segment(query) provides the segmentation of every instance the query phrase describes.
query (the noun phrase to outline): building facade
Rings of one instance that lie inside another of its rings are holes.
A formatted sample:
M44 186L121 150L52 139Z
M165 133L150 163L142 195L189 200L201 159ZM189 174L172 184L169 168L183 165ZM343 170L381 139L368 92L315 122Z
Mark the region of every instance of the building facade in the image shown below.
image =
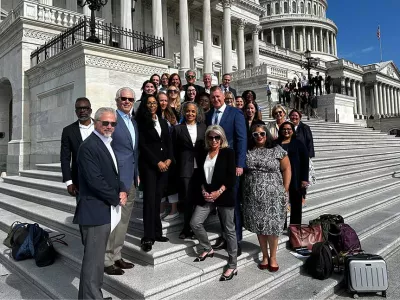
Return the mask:
M142 82L155 73L161 74L178 72L182 78L185 71L195 69L199 82L203 73L213 73L219 80L224 73L232 73L234 86L241 92L250 88L257 93L257 101L266 101L266 84L272 82L273 100L277 100L277 88L289 80L299 79L308 73L303 67L305 50L312 50L312 56L319 59L319 64L311 73L319 72L324 78L331 75L333 94L320 99L322 105L334 111L333 121L340 114L340 121L351 122L356 118L396 116L400 114L400 76L398 68L390 61L363 66L338 58L337 41L338 29L334 22L326 17L328 6L327 0L118 0L110 0L96 14L95 33L99 39L99 43L91 43L86 40L91 35L89 17L91 12L87 6L81 7L83 0L0 0L0 170L13 174L23 169L34 168L36 163L59 162L60 139L62 128L75 120L73 105L76 97L87 96L92 102L93 110L105 105L114 106L115 91L122 86L130 86L136 91L136 98L140 98Z

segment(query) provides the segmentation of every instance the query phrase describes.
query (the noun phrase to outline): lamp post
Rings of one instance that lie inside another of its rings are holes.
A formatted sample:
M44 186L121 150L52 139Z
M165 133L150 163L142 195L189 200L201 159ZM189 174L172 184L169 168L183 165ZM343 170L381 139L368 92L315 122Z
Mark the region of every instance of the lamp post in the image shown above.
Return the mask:
M312 68L316 68L319 64L320 59L319 58L315 58L311 56L311 51L307 49L304 54L306 61L303 61L303 55L302 58L300 65L302 69L306 69L308 72L308 81L309 91L309 95L311 95L314 93L312 92L311 91L311 70ZM310 112L308 108L307 120L310 120Z
M87 41L96 43L100 43L100 38L96 37L95 18L95 13L96 9L98 11L104 6L108 3L108 0L81 0L82 4L78 4L83 8L86 4L87 5L91 11L90 26L90 35L87 39Z

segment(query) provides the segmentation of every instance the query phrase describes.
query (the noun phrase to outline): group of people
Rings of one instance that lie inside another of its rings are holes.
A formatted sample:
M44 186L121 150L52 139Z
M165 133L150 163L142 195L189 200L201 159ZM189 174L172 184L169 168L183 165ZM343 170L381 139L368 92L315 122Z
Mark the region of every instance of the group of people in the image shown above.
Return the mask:
M241 255L242 227L257 234L263 256L258 268L276 272L279 268L276 255L279 237L284 228L287 217L287 203L291 204L290 223L301 224L302 202L306 195L309 174L309 158L314 156L311 128L301 122L301 112L294 109L289 114L291 122L286 121L286 110L280 104L273 108L274 122L266 124L262 120L261 109L256 102L256 94L249 89L240 96L230 86L231 74L224 74L222 86L211 86L211 74L204 74L204 87L195 84L195 72L190 70L185 75L188 84L182 85L178 74L154 75L142 85L142 96L137 101L132 88L122 87L115 93L116 109L103 107L97 110L93 120L90 101L86 98L77 98L75 108L78 121L64 128L61 141L61 162L64 182L70 195L76 197L77 205L74 220L80 227L84 249L79 290L79 299L102 299L101 289L104 272L110 275L121 275L134 265L122 259L121 252L132 211L136 188L140 185L143 191L143 218L144 232L140 243L143 251L151 251L155 242L168 242L168 238L162 234L162 218L167 222L179 216L179 210L183 211L184 221L179 239L195 238L199 240L200 250L195 262L201 262L213 256L215 250L228 249L228 263L221 276L220 281L231 280L237 273L237 257ZM210 213L216 211L221 225L221 236L212 246L203 225ZM111 228L112 212L117 213L120 208L120 220L115 228ZM170 202L170 212L166 210L165 201Z

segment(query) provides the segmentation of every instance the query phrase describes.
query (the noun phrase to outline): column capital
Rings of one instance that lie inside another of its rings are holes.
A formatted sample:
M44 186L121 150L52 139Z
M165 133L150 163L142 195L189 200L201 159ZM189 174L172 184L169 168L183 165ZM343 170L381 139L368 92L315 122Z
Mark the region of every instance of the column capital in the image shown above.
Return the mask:
M252 29L253 34L257 34L262 30L262 26L258 25L254 25L253 24Z
M223 0L221 1L224 8L229 8L231 7L235 0Z
M238 27L240 28L238 29L244 29L245 25L246 27L247 21L244 19L238 19L237 23L236 21Z

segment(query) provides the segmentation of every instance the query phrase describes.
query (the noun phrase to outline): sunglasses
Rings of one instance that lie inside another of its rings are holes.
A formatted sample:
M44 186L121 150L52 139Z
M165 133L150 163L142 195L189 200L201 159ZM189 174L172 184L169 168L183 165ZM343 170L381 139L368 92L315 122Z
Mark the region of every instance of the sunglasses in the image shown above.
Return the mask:
M179 92L176 90L168 90L168 93L173 94L175 94Z
M120 97L121 101L125 101L134 102L134 98L124 97Z
M276 110L275 115L279 114L283 114L283 111L277 111Z
M116 127L117 126L117 122L113 122L105 121L98 120L100 123L101 121L102 126L105 126L106 127L111 124L112 127Z
M77 107L76 106L75 111L86 111L91 110L91 107L86 107L88 106L84 107Z
M214 141L212 140L219 141L221 140L221 136L217 135L218 136L209 136L206 138L210 141Z
M192 79L197 77L193 75L188 75L187 78Z
M252 135L254 138L258 138L259 136L264 137L266 136L266 132L262 131L260 132L253 132Z

